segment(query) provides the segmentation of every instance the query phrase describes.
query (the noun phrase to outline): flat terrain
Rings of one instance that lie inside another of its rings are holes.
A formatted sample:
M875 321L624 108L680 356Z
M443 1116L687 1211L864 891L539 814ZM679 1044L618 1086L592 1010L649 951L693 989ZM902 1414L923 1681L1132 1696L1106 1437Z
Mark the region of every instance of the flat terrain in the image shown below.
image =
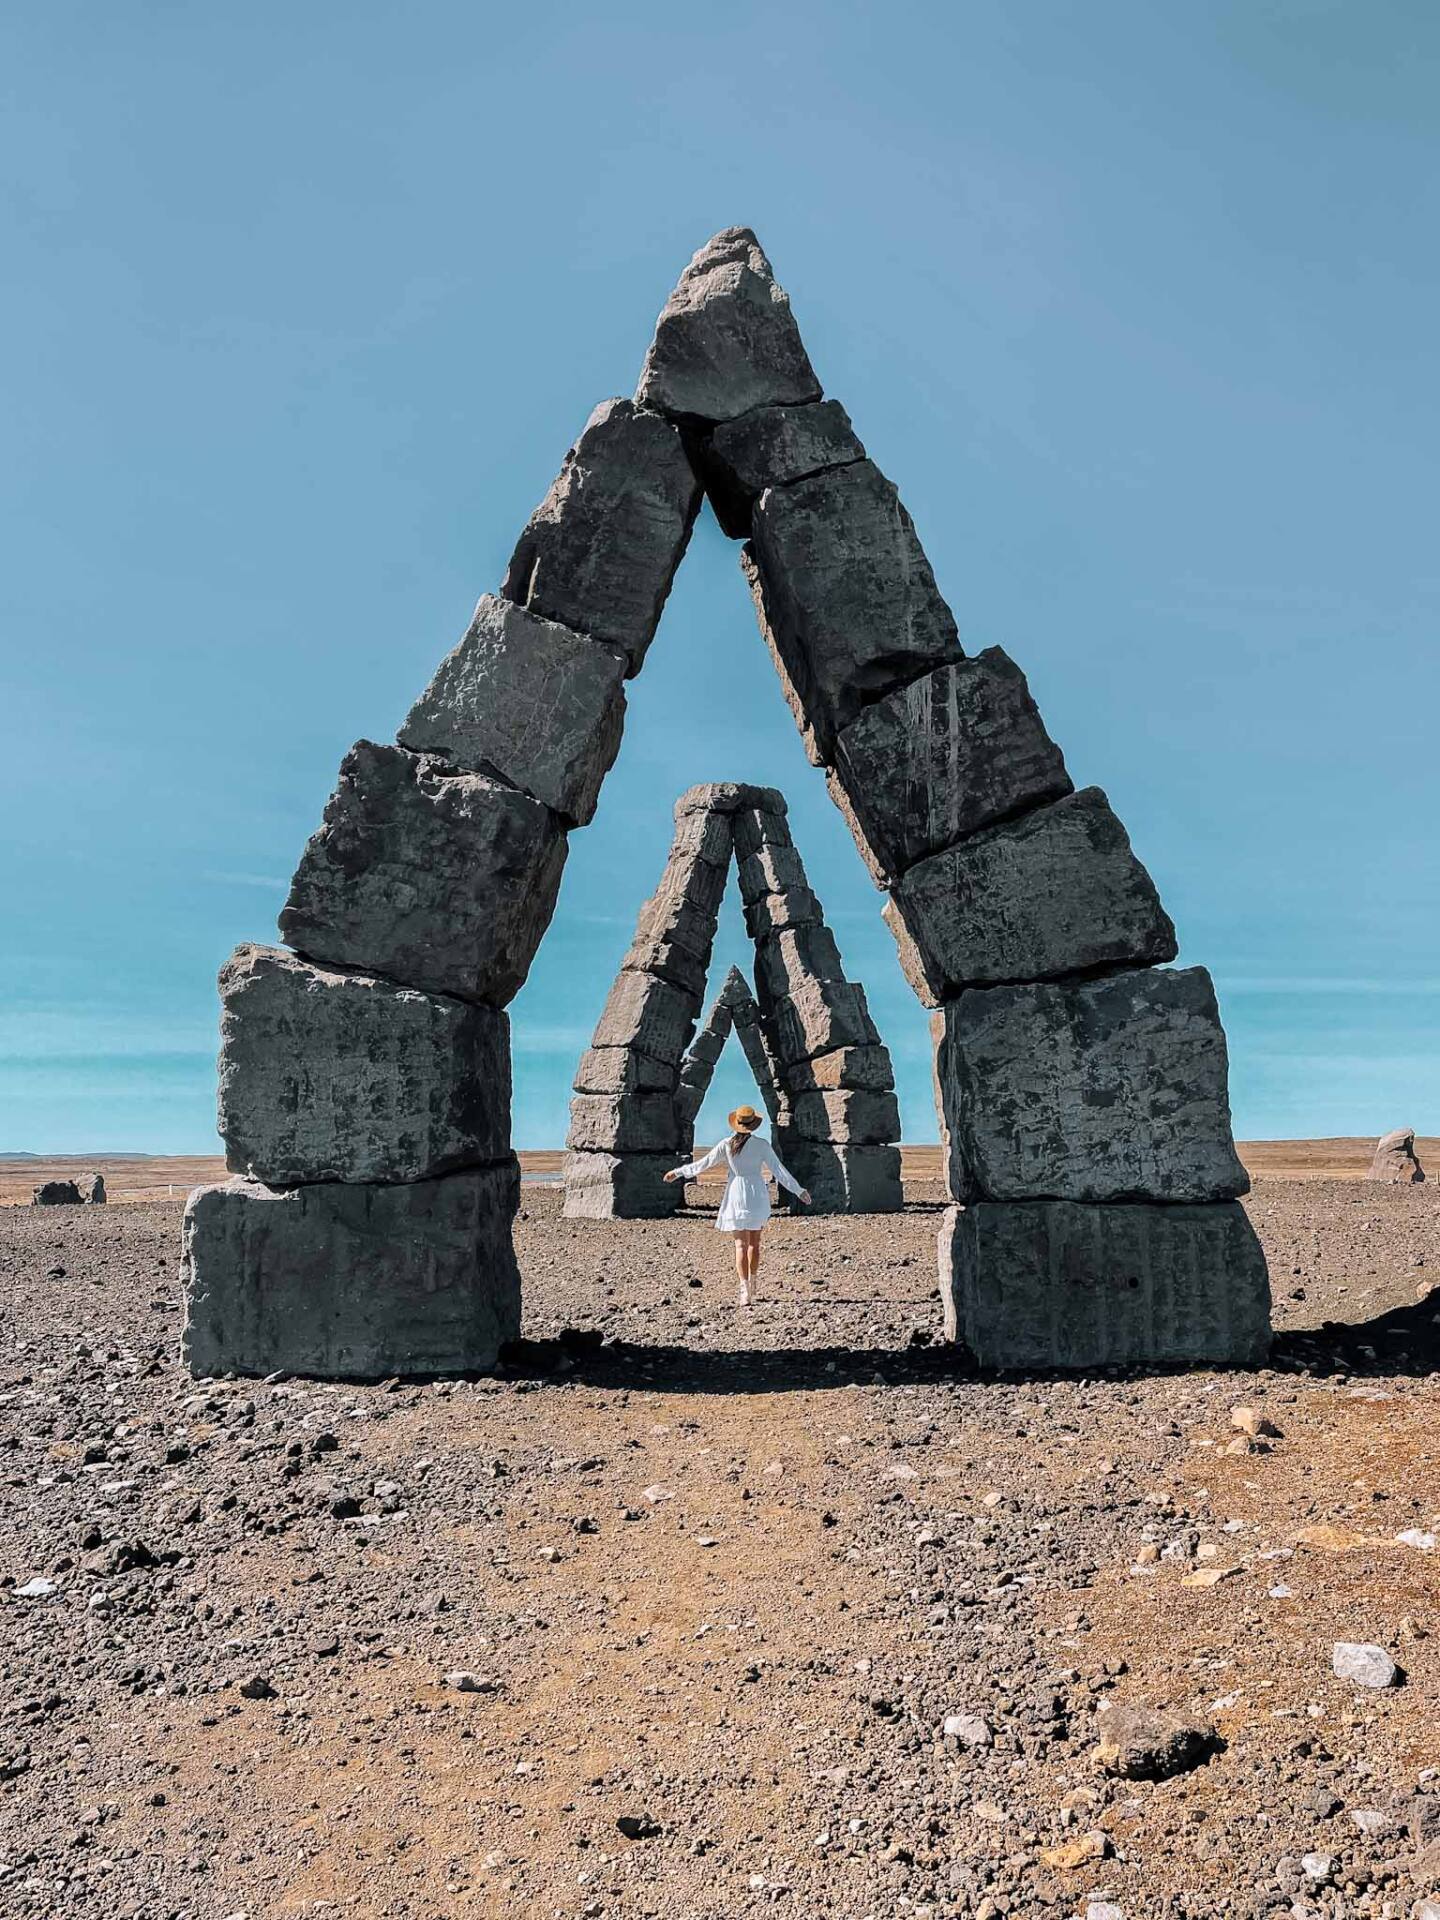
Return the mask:
M0 1696L0 1911L6 1915L547 1917L706 1920L768 1914L884 1920L1011 1915L1268 1915L1404 1917L1440 1879L1440 1548L1440 1294L1440 1190L1262 1177L1250 1207L1271 1262L1281 1334L1267 1370L1073 1380L983 1378L934 1344L937 1189L916 1181L903 1216L775 1224L758 1307L734 1309L726 1245L701 1208L664 1223L564 1223L554 1189L528 1187L518 1229L531 1341L523 1366L500 1379L366 1387L189 1379L176 1364L179 1200L0 1215L0 1566L5 1689ZM1111 1777L1096 1765L1097 1710L1105 1699L1153 1704L1217 1730L1208 1763L1160 1783ZM1401 1664L1406 1683L1377 1692L1332 1675L1336 1639L1379 1643ZM1253 1451L1231 1420L1235 1407L1257 1409L1280 1431ZM953 1714L984 1721L980 1746L943 1733Z
M144 1157L99 1155L0 1161L0 1205L29 1205L34 1186L49 1179L75 1179L95 1170L104 1173L110 1201L119 1202L181 1196L193 1187L227 1179L223 1157ZM1252 1177L1363 1179L1370 1164L1375 1142L1372 1138L1356 1138L1240 1143L1240 1153ZM940 1150L936 1145L906 1145L901 1152L906 1183L933 1181L941 1177ZM553 1150L520 1153L523 1171L529 1178L552 1179L562 1170L564 1152ZM1440 1138L1417 1138L1416 1151L1422 1165L1440 1169ZM724 1176L716 1171L705 1179L717 1184Z

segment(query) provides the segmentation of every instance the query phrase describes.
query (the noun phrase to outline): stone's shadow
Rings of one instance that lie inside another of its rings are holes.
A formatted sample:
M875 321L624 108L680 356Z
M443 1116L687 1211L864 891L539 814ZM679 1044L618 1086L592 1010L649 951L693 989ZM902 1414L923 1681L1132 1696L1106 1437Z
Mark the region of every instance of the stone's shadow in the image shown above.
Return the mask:
M1318 1329L1277 1332L1272 1345L1271 1364L1284 1370L1326 1377L1340 1371L1360 1377L1426 1376L1440 1373L1440 1288L1433 1288L1424 1298L1358 1323L1327 1321Z
M909 1347L843 1347L712 1349L606 1340L597 1329L567 1329L557 1338L517 1340L503 1349L498 1373L508 1379L571 1381L599 1387L678 1393L763 1393L819 1390L857 1385L902 1386L1077 1379L1133 1379L1197 1371L1254 1372L1249 1368L1230 1369L1182 1364L1133 1367L1109 1366L1073 1373L1041 1368L1020 1370L981 1368L966 1350L946 1343L937 1330L919 1327ZM1415 1303L1358 1323L1327 1322L1321 1329L1277 1334L1266 1365L1323 1378L1338 1374L1361 1378L1425 1377L1440 1372L1440 1288Z

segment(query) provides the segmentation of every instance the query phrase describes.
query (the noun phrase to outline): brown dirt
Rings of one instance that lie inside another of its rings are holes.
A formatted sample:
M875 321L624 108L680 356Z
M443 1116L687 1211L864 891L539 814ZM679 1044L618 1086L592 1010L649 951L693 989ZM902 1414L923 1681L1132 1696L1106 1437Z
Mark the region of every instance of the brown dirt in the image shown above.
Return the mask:
M1080 1914L1101 1895L1137 1916L1290 1913L1300 1854L1332 1855L1328 1913L1404 1916L1439 1867L1422 1850L1439 1826L1440 1559L1394 1539L1440 1522L1438 1190L1264 1178L1249 1206L1272 1263L1281 1340L1261 1373L1016 1380L982 1376L932 1345L937 1190L916 1183L901 1217L778 1221L767 1240L766 1297L749 1315L732 1308L726 1245L701 1210L667 1223L565 1223L554 1191L528 1187L518 1233L534 1352L530 1376L398 1388L190 1381L175 1364L177 1206L11 1211L0 1223L0 1319L6 1351L0 1574L55 1581L52 1598L0 1600L5 1666L0 1910L10 1914L468 1916L905 1916ZM1096 1770L1094 1708L1108 1694L1212 1719L1226 1744L1205 1767L1155 1786ZM1369 1693L1331 1676L1335 1638L1381 1642L1407 1669L1405 1686ZM1232 1406L1260 1406L1282 1432L1267 1452L1229 1454ZM995 1742L973 1753L940 1732L952 1711L984 1715ZM161 1564L113 1571L118 1547L139 1539ZM446 1689L452 1668L495 1679L494 1693ZM1051 1853L1089 1835L1087 1860L1066 1868ZM1354 1811L1392 1822L1365 1834Z

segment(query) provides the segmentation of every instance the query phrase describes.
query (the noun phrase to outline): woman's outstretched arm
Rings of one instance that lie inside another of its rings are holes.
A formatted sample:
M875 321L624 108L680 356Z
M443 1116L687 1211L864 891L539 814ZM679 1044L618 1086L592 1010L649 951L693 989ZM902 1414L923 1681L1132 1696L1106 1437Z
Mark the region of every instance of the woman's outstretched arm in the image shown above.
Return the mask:
M687 1180L695 1178L715 1165L724 1153L726 1142L722 1140L700 1159L665 1174L664 1179L667 1183L679 1180Z

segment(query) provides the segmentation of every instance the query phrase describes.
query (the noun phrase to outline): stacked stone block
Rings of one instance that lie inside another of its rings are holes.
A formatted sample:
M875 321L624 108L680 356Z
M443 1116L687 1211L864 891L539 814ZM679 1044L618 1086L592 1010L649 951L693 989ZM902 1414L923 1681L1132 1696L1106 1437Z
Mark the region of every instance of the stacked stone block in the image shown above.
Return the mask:
M793 844L783 803L779 807L751 806L734 815L735 850L744 914L755 944L755 977L759 1035L767 1060L773 1063L775 1144L782 1160L811 1194L815 1210L826 1212L897 1211L903 1203L899 1149L900 1125L889 1055L872 1023L862 986L847 980L837 946Z
M1224 1040L1208 975L1163 970L1176 953L1174 929L1103 792L1076 792L1017 666L997 647L967 658L909 515L835 401L823 398L789 306L752 234L736 228L697 253L662 315L638 390L647 404L684 422L718 518L739 539L761 626L813 764L820 766L879 887L908 978L937 1016L937 1086L953 1199L966 1205L941 1238L942 1288L953 1328L987 1362L1018 1365L1182 1358L1251 1361L1263 1353L1269 1320L1265 1263L1235 1201L1246 1185L1231 1139ZM771 955L756 987L781 1063L787 1146L800 1128L880 1126L888 1115L858 1098L869 1044L862 1002L826 978L819 908L783 843L765 835L737 849L754 891L750 925ZM789 968L819 965L821 981L787 992ZM793 1073L809 1068L818 1084L799 1099Z
M519 1328L520 1292L510 1233L520 1180L511 1146L508 1004L523 983L556 904L569 831L589 821L624 728L624 681L639 669L693 524L701 493L676 424L625 399L598 408L521 537L499 595L484 595L467 630L408 713L393 745L357 742L296 872L279 926L289 950L242 947L222 971L221 1130L234 1180L193 1194L184 1225L185 1356L196 1372L290 1370L349 1377L485 1369ZM694 973L682 926L664 927L661 912L632 984L609 1011L611 1028L660 1052L625 1057L637 1092L624 1140L672 1148L675 1138L665 1052L688 1039ZM598 1100L630 1089L599 1083Z

